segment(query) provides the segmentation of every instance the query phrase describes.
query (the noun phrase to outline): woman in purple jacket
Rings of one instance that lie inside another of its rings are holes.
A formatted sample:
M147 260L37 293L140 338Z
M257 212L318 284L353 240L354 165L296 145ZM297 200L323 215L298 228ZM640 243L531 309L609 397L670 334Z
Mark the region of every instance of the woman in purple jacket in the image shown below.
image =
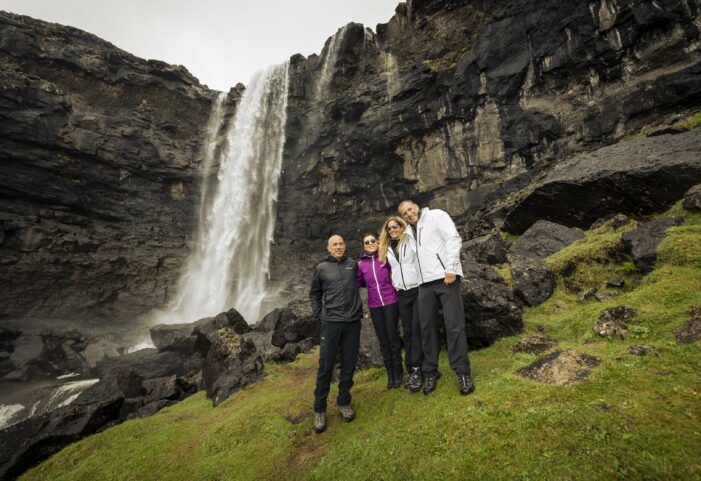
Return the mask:
M399 313L397 293L392 283L390 267L388 263L383 264L379 261L377 235L369 233L362 236L364 251L358 265L357 283L358 287L367 287L368 293L368 305L375 332L378 338L388 377L387 389L398 388L402 385L404 373L401 356L401 343L398 328Z

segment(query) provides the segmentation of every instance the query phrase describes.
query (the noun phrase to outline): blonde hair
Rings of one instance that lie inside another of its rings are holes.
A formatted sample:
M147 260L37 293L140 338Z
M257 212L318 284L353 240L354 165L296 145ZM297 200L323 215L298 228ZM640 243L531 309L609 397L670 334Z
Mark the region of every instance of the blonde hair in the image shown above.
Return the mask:
M387 228L388 224L392 221L396 222L401 228L402 232L399 238L399 246L406 240L407 236L406 229L408 224L400 217L396 216L392 216L385 221L382 227L378 247L378 252L379 258L382 264L386 264L387 258L387 253L390 245L391 239L388 233Z

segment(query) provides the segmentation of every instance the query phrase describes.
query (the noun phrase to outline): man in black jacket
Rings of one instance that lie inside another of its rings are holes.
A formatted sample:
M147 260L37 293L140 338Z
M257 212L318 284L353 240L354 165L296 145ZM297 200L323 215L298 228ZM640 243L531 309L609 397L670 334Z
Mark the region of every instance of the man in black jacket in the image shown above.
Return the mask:
M362 305L356 283L358 264L344 255L346 248L343 238L337 234L329 238L327 249L330 255L322 262L315 267L310 292L310 301L314 314L322 322L319 367L316 382L314 408L315 413L314 428L318 434L326 429L326 406L336 355L340 350L341 364L337 402L341 416L346 421L353 421L355 414L350 406L351 399L350 390L353 384L353 376L358 358L362 313Z

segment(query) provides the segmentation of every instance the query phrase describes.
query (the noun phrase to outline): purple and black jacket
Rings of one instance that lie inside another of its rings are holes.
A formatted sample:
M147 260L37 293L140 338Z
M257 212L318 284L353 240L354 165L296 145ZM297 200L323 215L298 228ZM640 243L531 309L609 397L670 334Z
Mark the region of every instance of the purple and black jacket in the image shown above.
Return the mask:
M392 283L391 274L389 263L383 265L379 260L378 253L370 254L364 253L361 258L358 264L357 279L357 287L367 287L368 291L368 308L376 308L393 304L398 302L397 293Z

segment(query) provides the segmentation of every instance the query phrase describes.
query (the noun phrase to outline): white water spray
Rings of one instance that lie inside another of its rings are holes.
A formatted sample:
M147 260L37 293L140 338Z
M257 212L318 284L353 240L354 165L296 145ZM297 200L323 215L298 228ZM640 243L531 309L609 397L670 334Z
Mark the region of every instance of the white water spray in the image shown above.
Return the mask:
M265 289L269 271L270 246L274 235L275 210L285 133L288 81L288 63L257 73L243 95L221 149L214 148L223 115L214 110L209 128L206 166L212 166L215 160L219 160L218 184L213 192L204 192L202 196L203 203L211 196L211 203L201 217L197 247L191 257L180 283L176 306L160 320L169 323L190 322L235 307L250 324L259 320L262 304L271 294Z

